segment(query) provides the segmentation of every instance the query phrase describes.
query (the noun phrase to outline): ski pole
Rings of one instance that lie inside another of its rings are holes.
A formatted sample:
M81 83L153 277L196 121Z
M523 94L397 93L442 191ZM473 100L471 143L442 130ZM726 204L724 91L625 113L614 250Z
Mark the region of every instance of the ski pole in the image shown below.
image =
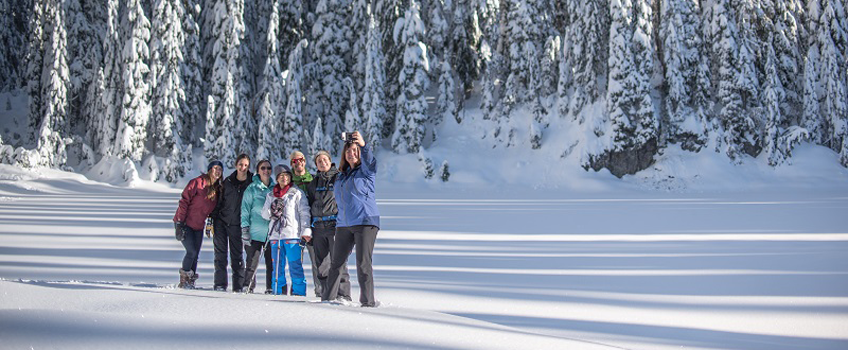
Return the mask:
M250 282L249 289L247 289L251 291L254 290L256 282L256 272L258 269L258 259L257 257L256 267L254 267L254 272L252 278ZM260 258L261 256L264 260L264 252L267 248L270 242L270 239L266 239L266 241L263 245L260 251Z

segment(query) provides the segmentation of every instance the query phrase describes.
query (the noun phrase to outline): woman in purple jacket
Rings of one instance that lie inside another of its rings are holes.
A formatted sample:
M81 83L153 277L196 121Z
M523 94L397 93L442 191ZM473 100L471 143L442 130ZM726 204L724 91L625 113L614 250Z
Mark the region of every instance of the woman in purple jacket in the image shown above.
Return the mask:
M336 227L336 238L331 255L331 264L328 279L328 288L323 291L322 301L337 300L342 270L355 246L356 252L357 276L360 289L360 302L362 307L376 307L379 303L375 300L372 261L373 251L380 223L379 213L375 197L376 160L370 148L366 144L357 130L345 143L340 164L340 172L335 183L334 195L338 208Z

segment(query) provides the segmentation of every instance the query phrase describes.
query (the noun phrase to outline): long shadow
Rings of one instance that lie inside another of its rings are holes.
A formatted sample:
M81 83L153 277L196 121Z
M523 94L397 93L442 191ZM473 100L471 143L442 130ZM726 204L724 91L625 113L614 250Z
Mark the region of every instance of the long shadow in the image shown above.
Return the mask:
M314 333L304 334L300 332L288 331L281 327L276 327L273 335L266 334L263 329L250 329L244 326L206 324L203 328L190 323L184 324L153 325L126 317L111 318L111 322L78 322L87 315L69 311L64 316L55 312L32 310L23 311L13 310L0 310L0 327L8 337L5 341L8 346L19 346L32 344L45 346L89 344L93 347L108 346L118 344L146 344L154 348L158 346L170 348L196 348L198 341L205 344L212 343L221 348L254 348L283 347L287 344L295 344L325 347L343 345L356 348L398 348L421 349L448 349L434 344L423 345L410 342L395 341L377 338L352 337L338 334L323 339Z
M160 235L137 235L97 234L85 234L61 233L60 237L64 238L95 239L138 239L156 241L163 240L163 238L168 238L169 240L173 240L173 238L164 234ZM28 237L42 237L57 238L57 233L33 232L20 233L8 232L0 232L0 234L15 234L24 235ZM167 231L169 233L173 232L173 227L171 224L171 230ZM3 248L0 246L0 254L3 254ZM179 243L177 243L178 247Z
M665 326L656 326L625 323L586 321L563 318L547 318L510 316L490 314L458 313L457 315L515 327L548 330L554 334L558 331L566 330L570 332L602 333L607 335L645 339L648 344L665 344L686 347L711 348L753 349L848 349L848 340L807 337L785 336L756 334Z
M93 228L114 227L119 230L122 227L145 228L164 228L169 227L173 228L171 221L172 215L163 215L160 217L135 216L133 215L125 216L126 220L118 222L112 221L97 221L98 217L92 216L85 220L70 220L59 218L55 218L45 215L45 218L33 219L8 218L0 219L0 223L7 225L17 224L17 225L40 226L65 227L89 227ZM166 222L138 221L134 221L129 219L161 220Z

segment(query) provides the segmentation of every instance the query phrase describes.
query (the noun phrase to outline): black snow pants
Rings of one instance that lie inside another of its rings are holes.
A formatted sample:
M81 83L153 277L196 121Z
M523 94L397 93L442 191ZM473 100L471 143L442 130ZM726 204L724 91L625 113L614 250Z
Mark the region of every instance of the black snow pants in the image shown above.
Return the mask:
M244 265L243 244L241 238L241 228L237 225L228 225L221 223L215 224L215 233L213 237L214 249L214 286L226 288L228 284L227 273L227 266L228 254L230 261L230 267L232 271L232 287L234 292L241 291L244 284L244 276L245 270Z

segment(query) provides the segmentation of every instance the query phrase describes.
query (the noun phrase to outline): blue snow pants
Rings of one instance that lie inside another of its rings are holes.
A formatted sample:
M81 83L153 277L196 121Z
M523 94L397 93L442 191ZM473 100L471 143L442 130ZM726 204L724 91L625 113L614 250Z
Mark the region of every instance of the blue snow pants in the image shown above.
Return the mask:
M273 276L273 288L275 295L286 294L284 291L287 286L287 282L285 274L285 262L288 261L289 269L289 274L292 281L292 287L291 294L294 295L306 296L306 281L302 264L301 252L302 248L298 245L298 240L281 241L271 240L271 253L274 267ZM281 250L280 243L283 242Z

